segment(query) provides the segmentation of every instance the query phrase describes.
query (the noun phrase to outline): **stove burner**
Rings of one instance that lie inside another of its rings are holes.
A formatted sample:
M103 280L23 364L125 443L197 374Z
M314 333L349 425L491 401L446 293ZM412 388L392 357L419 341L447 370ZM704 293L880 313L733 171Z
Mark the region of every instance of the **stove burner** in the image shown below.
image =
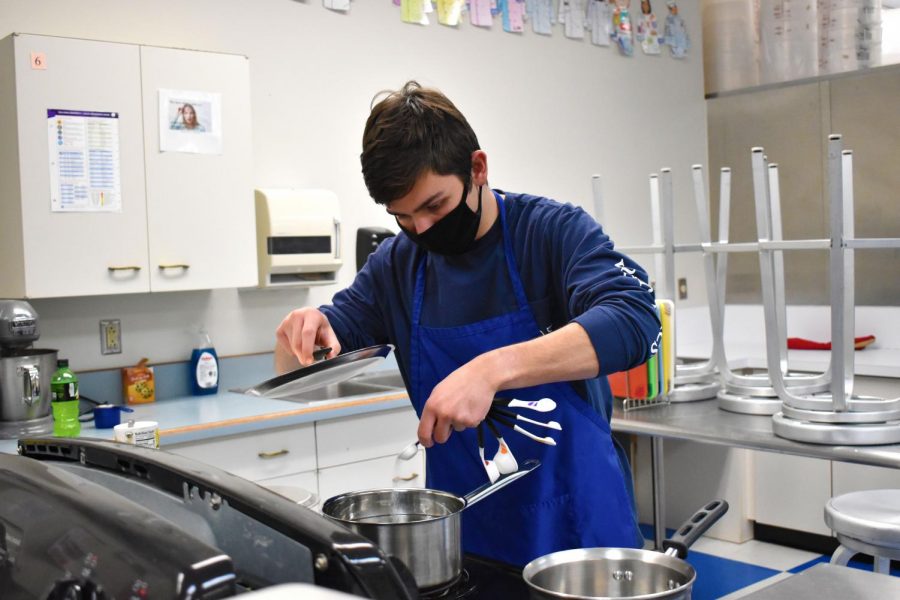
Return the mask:
M446 599L452 600L472 597L476 590L476 585L471 579L467 569L462 569L459 575L454 579L448 583L422 590L420 590L420 600L426 600Z

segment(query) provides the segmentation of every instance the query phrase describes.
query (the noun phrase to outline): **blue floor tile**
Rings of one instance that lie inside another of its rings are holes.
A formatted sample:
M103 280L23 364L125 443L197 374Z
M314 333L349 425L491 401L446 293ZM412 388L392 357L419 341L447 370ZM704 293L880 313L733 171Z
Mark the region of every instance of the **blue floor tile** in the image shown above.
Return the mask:
M734 592L781 573L780 571L699 552L689 552L687 560L697 570L697 577L693 589L692 599L697 600L713 600ZM829 562L831 556L821 556L791 569L787 572L795 574L803 571L817 564ZM853 560L849 563L850 567L872 572L872 564L863 560ZM654 533L652 525L640 524L640 530L645 539L653 540ZM891 574L900 577L900 564L896 560L892 565ZM674 530L667 529L666 536L670 537L674 534Z
M780 571L715 556L698 552L688 552L687 561L697 570L697 576L693 589L692 600L713 600L778 574Z

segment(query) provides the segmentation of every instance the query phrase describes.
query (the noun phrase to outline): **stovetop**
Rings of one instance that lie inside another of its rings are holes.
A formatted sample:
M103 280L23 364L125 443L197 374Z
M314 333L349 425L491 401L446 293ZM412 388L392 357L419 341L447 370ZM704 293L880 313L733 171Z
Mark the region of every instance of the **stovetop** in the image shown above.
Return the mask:
M521 576L521 569L507 564L477 556L468 554L464 556L461 574L459 578L447 586L423 592L419 595L422 600L457 600L461 599L476 600L488 599L495 600L516 600L528 598L528 587Z

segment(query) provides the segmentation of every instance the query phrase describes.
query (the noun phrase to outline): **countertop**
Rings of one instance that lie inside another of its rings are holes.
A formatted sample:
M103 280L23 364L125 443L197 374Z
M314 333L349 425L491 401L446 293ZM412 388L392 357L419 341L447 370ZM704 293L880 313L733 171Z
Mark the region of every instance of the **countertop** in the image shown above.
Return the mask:
M157 421L160 428L161 445L181 443L380 411L409 407L406 391L398 390L350 396L341 399L306 403L255 397L227 391L209 396L183 396L132 407L135 411L131 416L137 421ZM714 400L652 407L624 413L617 401L612 422L614 431L764 450L867 464L900 468L900 445L857 447L808 444L783 439L773 435L770 417L735 414L720 410ZM895 360L898 351L867 349L856 353L858 370L872 375L900 377L900 360ZM762 348L752 344L729 346L729 359L734 368L764 366ZM827 366L829 352L809 351L791 351L791 363L794 368L814 371ZM81 436L112 439L112 430L96 430L92 423L83 423ZM686 356L702 357L709 354L702 344L685 344ZM15 453L16 440L0 440L0 452ZM247 374L248 381L259 381L265 377L256 372Z
M353 396L338 400L305 403L254 397L228 392L209 396L177 398L133 407L135 421L155 421L159 423L161 446L263 430L380 411L409 407L406 392L386 393ZM801 443L777 437L772 432L771 417L737 414L719 409L715 399L695 402L676 403L623 412L619 402L615 403L612 424L613 431L770 451L872 465L900 468L900 445L864 446L835 446ZM83 423L81 437L112 439L112 429L97 430L92 423ZM15 453L16 440L0 440L0 452Z
M410 406L406 391L360 395L334 400L301 403L285 400L254 397L238 393L224 391L214 395L181 397L140 405L133 405L134 413L122 415L138 421L156 421L160 429L160 446L243 433L405 407ZM80 437L113 439L113 429L95 429L93 422L83 423ZM0 440L0 452L16 453L16 440Z
M854 371L856 375L877 377L900 378L900 349L872 347L854 352ZM759 369L767 368L765 340L761 338L754 342L729 343L726 352L729 365L732 369L748 368ZM830 352L818 350L788 350L788 360L791 370L818 373L826 371L830 361ZM708 359L711 353L711 342L678 343L678 357L689 359Z
M776 436L772 430L772 420L771 416L737 414L720 409L714 399L694 402L684 402L660 405L623 412L619 403L615 404L611 428L618 432L707 443L726 446L778 452L788 454L878 466L900 468L900 444L872 446L849 446L825 445L796 442Z

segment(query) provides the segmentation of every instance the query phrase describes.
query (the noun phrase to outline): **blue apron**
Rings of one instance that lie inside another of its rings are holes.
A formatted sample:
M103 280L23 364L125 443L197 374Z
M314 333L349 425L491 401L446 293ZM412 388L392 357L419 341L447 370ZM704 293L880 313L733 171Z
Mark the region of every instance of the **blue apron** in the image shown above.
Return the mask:
M533 441L505 427L497 426L518 462L535 457L543 463L538 469L463 512L462 538L464 551L520 566L541 555L564 549L586 547L640 547L642 542L634 514L632 501L610 431L610 426L567 381L501 392L500 397L534 400L546 397L556 400L557 410L542 414L523 411L524 416L560 422L563 431L551 433L559 445L551 447ZM523 288L508 233L502 197L496 194L502 229L505 257L517 304L513 312L461 326L432 328L421 324L426 277L427 255L418 268L414 293L411 339L411 400L419 417L433 388L452 372L479 355L497 348L530 340L541 334ZM463 496L488 480L479 456L475 429L453 432L447 443L435 445L427 451L427 486ZM486 458L492 458L499 445L485 426ZM458 290L460 302L473 298L471 289ZM548 432L520 422L543 437Z

